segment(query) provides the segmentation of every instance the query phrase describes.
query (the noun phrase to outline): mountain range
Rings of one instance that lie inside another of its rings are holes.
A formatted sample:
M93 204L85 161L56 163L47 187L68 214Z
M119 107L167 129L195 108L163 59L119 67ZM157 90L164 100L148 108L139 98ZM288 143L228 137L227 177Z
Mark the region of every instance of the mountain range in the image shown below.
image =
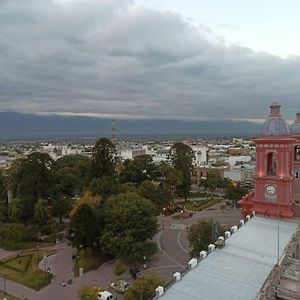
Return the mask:
M0 112L0 137L4 138L19 137L64 137L73 136L77 137L82 136L92 137L97 136L111 136L111 120L109 119L81 116L42 115L17 113L15 112ZM261 125L246 121L235 121L231 120L215 121L204 121L160 120L147 120L143 119L135 120L127 120L116 120L116 133L118 137L135 136L168 136L172 137L177 136L195 137L224 136L255 136L259 134Z

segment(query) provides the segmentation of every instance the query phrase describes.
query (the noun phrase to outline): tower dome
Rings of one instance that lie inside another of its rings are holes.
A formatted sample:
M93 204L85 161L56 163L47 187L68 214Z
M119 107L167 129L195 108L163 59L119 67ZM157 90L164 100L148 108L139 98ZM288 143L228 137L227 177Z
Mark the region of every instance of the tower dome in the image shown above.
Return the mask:
M282 117L280 113L280 107L282 106L277 103L273 103L270 107L271 111L270 114L264 124L262 129L262 133L260 133L264 136L284 136L289 134L289 127L285 120Z
M291 133L291 134L296 135L300 135L300 110L298 113L297 111L296 118L295 122L291 125L290 129Z

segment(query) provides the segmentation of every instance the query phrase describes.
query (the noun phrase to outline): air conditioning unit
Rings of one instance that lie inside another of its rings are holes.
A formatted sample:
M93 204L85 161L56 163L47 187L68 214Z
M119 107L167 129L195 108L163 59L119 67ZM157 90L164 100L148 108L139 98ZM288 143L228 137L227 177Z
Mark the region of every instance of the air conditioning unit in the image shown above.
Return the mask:
M188 263L188 264L190 268L191 269L195 268L197 264L198 263L196 258L192 258Z
M223 236L219 236L218 239L219 240L223 240L224 242L224 237Z
M253 211L252 214L254 217L256 215L255 211Z
M250 221L251 217L250 215L247 215L246 218L247 221Z
M244 220L240 220L240 226L242 227L244 224Z
M179 272L175 272L173 275L173 277L176 282L180 280L181 278L181 273Z

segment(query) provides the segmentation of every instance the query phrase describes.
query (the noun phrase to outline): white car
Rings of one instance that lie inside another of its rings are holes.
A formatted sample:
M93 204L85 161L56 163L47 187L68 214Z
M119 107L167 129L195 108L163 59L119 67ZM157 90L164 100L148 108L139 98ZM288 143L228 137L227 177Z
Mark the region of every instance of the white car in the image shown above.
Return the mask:
M98 292L98 294L97 299L100 300L113 300L114 298L112 294L110 292L106 291L101 291L103 292Z

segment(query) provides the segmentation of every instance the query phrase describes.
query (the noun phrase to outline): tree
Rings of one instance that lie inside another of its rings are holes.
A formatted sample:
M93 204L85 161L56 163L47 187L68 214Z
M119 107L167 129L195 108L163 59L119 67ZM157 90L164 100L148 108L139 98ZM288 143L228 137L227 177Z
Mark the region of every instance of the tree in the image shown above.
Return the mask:
M58 216L59 218L60 223L62 223L62 219L65 214L70 211L71 205L71 200L69 197L63 196L62 197L56 198L56 199L52 201L52 213L54 216Z
M34 217L37 222L41 225L47 223L48 211L48 204L47 200L41 199L39 199L35 205L34 208Z
M236 184L232 182L231 182L227 185L225 193L225 198L231 200L232 204L235 205L236 205L239 200L245 195L248 193L248 189L244 187L240 186L240 184Z
M149 300L154 298L155 294L155 290L158 286L162 286L164 285L164 281L159 276L152 272L147 272L140 276L139 276L134 282L130 288L126 291L123 299L126 300L133 300L140 299Z
M154 205L148 200L133 192L127 192L108 198L104 204L103 208L104 224L103 232L100 241L101 246L105 253L120 258L124 258L128 261L137 261L141 260L143 256L147 256L153 254L156 249L156 244L147 242L157 231L157 221L155 215Z
M211 193L214 193L217 188L223 188L224 186L224 179L221 175L217 170L214 170L207 173L206 184L209 189Z
M5 203L6 205L7 201L7 194L4 174L2 170L0 170L0 203Z
M116 194L118 193L120 188L113 177L109 176L104 176L101 178L94 178L91 182L89 188L93 195L101 195L103 199L105 199L114 194Z
M72 197L73 196L77 194L82 189L78 171L74 168L70 167L65 167L60 169L55 172L55 177L61 187L61 192L66 196Z
M214 222L213 220L202 220L197 223L192 225L189 230L188 234L188 238L191 250L190 253L192 257L194 256L198 256L201 250L206 250L209 244L215 242L218 236L223 234L225 232L224 231L218 222Z
M53 161L48 154L35 152L31 154L26 158L15 161L10 171L10 175L13 179L12 186L14 187L16 196L22 200L24 208L23 214L25 218L29 218L33 216L34 212L34 206L38 199L48 199L51 195L51 191L55 183L54 177L53 166Z
M87 191L82 197L76 200L70 213L70 216L71 218L82 204L87 204L92 208L96 208L101 204L102 200L101 196L98 195L94 196L90 193L92 192Z
M14 222L19 222L21 220L23 213L23 205L21 200L16 198L17 199L13 199L9 207L9 215L10 219Z
M172 209L174 205L174 200L176 192L176 187L181 184L182 180L182 173L173 167L164 162L162 162L159 168L159 170L161 174L161 178L160 189L162 192L164 196L166 204L168 208L168 209Z
M178 189L179 194L184 197L185 201L187 201L187 197L190 191L192 182L191 175L192 177L194 154L192 148L189 146L180 142L176 142L171 148L170 151L170 158L172 162L172 164L176 169L182 173L182 180L180 184L177 189Z
M152 181L148 180L145 180L140 184L139 189L140 190L142 195L147 199L151 200L155 205L159 205L163 204L163 195L160 189L157 188Z
M98 239L100 231L100 227L99 218L96 213L94 209L89 205L83 202L78 208L72 217L70 223L69 230L69 234L72 244L78 248L82 247L85 248L92 248L96 247L98 243Z
M95 148L94 146L91 162L91 177L94 178L101 178L104 176L111 176L115 173L114 166L114 161L115 147L114 145L109 139L105 138L100 138L96 143Z
M142 182L146 180L150 180L154 179L156 172L156 167L151 156L149 155L140 155L133 158L135 159L132 160L127 160L123 163L123 167L120 176L120 181L124 183L129 182L135 183L137 185L141 184Z
M68 155L70 156L65 156L59 159L55 162L56 170L56 176L60 184L64 186L70 187L69 192L65 192L65 194L80 194L89 181L90 158L80 155ZM65 181L64 178L65 173L68 176ZM72 183L72 175L76 177ZM63 179L62 183L59 179Z

